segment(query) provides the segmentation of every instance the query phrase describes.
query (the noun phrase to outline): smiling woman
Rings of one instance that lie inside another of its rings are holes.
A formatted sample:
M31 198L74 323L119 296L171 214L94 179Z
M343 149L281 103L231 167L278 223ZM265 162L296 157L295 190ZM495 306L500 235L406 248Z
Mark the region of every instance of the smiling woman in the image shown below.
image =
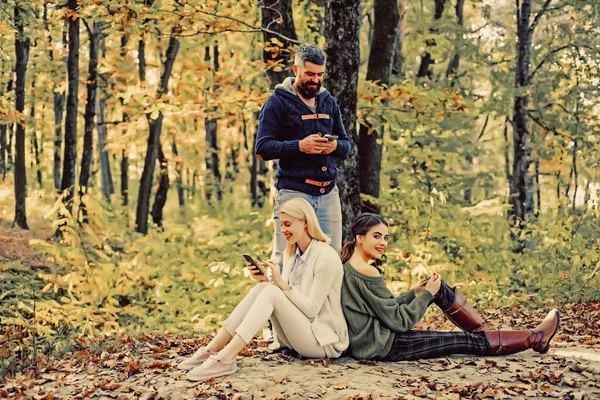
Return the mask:
M418 284L413 290L394 296L387 287L379 269L369 262L381 259L387 247L388 235L388 224L381 216L374 214L362 214L356 218L351 228L354 239L342 248L342 260L344 264L344 278L342 290L342 305L348 325L350 340L349 353L358 358L395 361L439 357L455 354L479 355L483 356L512 354L529 349L545 354L549 349L550 342L558 330L560 319L558 309L551 310L544 320L533 330L511 331L492 330L468 303L458 289L451 289L436 272L428 279ZM412 329L423 316L431 303L435 303L462 332L416 331Z
M287 240L287 249L284 255L282 273L278 264L270 260L262 263L271 269L272 277L269 281L264 274L257 274L255 269L249 266L252 278L259 282L236 307L217 334L207 346L201 348L190 358L179 364L180 369L189 370L188 379L198 381L231 374L237 372L236 356L270 318L279 341L283 346L293 349L303 356L312 358L339 357L348 345L347 329L341 306L340 295L343 273L341 261L335 250L329 246L329 239L321 230L314 210L305 199L296 198L283 203L279 212L282 232Z

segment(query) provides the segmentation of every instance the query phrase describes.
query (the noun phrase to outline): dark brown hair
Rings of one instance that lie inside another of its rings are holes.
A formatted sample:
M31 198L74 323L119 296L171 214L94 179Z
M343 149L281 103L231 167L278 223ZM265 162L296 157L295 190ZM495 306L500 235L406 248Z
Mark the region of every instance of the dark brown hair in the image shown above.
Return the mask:
M366 235L370 229L377 225L381 224L388 225L384 218L378 214L368 213L363 213L356 218L350 228L353 240L344 244L344 245L341 251L341 258L343 263L349 260L354 252L356 244L356 237L360 235Z

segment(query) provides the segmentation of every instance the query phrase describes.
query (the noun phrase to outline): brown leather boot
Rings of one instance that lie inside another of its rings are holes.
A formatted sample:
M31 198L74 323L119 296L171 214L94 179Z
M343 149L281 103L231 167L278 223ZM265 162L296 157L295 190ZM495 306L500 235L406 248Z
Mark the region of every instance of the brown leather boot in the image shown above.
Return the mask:
M455 296L455 300L453 306L449 309L444 311L447 317L458 327L467 332L479 332L490 329L478 313L467 301L458 288L454 288Z
M560 322L560 315L557 309L553 309L547 315L541 323L537 327L532 330L514 331L503 330L485 331L485 335L490 343L492 355L504 355L517 353L526 350L530 348L539 353L546 353L550 347L550 342L558 330Z

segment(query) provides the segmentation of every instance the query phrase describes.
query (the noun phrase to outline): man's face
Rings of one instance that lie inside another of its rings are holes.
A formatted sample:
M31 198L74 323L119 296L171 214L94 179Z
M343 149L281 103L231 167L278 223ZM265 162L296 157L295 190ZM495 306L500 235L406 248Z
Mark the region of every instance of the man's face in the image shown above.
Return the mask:
M301 67L294 65L293 69L296 76L296 86L303 98L310 99L315 97L321 87L325 70L325 65L319 65L308 61Z

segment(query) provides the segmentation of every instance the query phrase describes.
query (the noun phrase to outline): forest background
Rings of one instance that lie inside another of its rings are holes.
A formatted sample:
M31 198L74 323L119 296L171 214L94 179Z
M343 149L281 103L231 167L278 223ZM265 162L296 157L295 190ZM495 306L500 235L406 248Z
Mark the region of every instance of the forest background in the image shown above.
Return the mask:
M99 337L150 332L211 332L251 286L241 254L247 252L264 259L271 254L274 165L257 159L253 151L259 112L275 85L291 74L290 54L303 41L323 46L329 56L324 86L337 98L353 146L349 159L339 165L345 230L360 210L381 212L390 222L390 243L384 270L394 289L403 291L434 269L486 308L534 308L600 300L599 121L600 99L600 4L592 0L420 0L247 1L151 0L70 0L66 2L7 0L0 5L0 213L7 238L30 227L40 239L32 242L41 256L28 261L0 254L0 372L13 371L42 354L61 354L73 348L72 337Z

